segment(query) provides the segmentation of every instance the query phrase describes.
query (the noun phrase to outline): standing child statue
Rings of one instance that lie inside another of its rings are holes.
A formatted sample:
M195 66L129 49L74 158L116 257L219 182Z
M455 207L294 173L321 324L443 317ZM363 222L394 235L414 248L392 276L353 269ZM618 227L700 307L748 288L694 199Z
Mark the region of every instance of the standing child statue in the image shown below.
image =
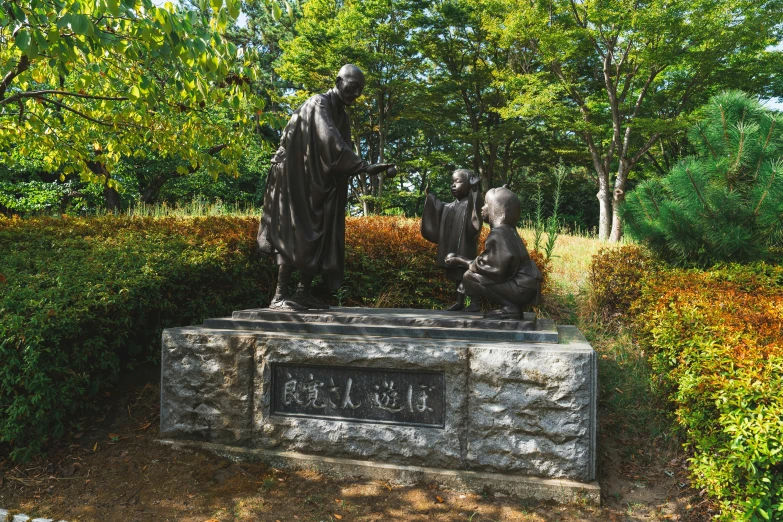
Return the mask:
M445 260L446 266L466 269L459 292L470 297L474 300L484 296L490 301L500 305L498 309L487 312L484 317L507 319L520 319L522 307L538 304L542 275L535 263L531 258L515 227L520 217L520 202L517 196L506 187L489 190L486 195L486 203L482 209L482 216L489 222L491 229L485 243L485 251L474 260L459 255L449 254Z
M467 267L446 264L445 260L449 253L471 258L476 256L478 239L482 226L480 211L482 206L481 193L478 189L478 178L474 176L472 171L465 169L457 169L452 175L451 192L457 201L445 204L429 192L429 186L425 190L427 195L421 225L421 233L424 238L438 245L436 260L436 265L445 269L447 278L455 282L458 289ZM465 295L458 292L458 301L447 310L452 311L464 310L470 312L481 310L477 300L472 300L471 305L465 308Z

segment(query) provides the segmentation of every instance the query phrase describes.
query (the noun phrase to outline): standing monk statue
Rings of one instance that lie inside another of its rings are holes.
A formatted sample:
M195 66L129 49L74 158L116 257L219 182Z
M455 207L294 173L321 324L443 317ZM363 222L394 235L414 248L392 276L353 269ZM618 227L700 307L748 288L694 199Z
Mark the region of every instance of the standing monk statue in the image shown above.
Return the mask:
M326 93L310 97L292 116L282 134L279 148L272 159L267 182L263 212L258 234L258 242L262 253L274 256L278 267L277 287L269 308L283 310L327 309L327 305L314 298L310 292L314 275L322 274L329 288L334 291L341 286L344 262L345 218L349 177L362 173L374 175L384 172L394 176L396 170L393 164L369 164L354 152L350 131L350 119L344 107L352 105L361 94L365 85L364 73L354 65L345 65L340 70L334 87ZM289 290L290 277L295 269L301 273L300 284L292 296Z

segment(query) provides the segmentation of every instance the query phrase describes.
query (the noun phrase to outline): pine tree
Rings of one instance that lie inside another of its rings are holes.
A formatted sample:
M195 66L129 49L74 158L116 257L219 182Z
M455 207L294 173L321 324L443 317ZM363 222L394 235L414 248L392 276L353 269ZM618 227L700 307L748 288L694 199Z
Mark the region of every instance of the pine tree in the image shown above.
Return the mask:
M770 257L775 250L783 245L783 114L764 109L758 101L739 91L731 91L713 97L704 108L702 121L689 130L689 139L697 153L680 161L665 178L648 180L639 184L636 189L628 194L622 211L632 237L645 243L664 258L674 263L705 266L721 262L746 262Z

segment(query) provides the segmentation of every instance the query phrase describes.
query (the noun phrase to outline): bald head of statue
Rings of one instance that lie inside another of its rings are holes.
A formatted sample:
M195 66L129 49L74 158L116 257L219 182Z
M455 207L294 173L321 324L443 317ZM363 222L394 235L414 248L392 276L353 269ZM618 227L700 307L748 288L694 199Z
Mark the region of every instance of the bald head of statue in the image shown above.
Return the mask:
M521 206L520 201L514 192L504 186L499 188L490 189L485 196L485 204L482 210L482 214L485 220L489 222L492 226L503 224L516 227L520 217L521 211Z
M336 81L336 89L341 100L348 106L352 105L355 101L361 95L365 85L365 80L363 72L357 67L350 64L345 64L339 71Z

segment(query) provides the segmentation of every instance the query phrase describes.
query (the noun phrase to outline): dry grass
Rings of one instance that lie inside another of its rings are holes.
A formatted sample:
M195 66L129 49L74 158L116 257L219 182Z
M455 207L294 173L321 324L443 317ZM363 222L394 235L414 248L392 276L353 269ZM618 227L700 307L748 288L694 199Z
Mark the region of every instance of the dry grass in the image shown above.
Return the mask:
M599 240L596 236L560 234L557 239L555 248L553 253L551 279L557 292L578 296L585 293L587 289L589 272L593 256L603 248L615 248L628 243L628 239L617 243ZM534 235L533 229L525 228L520 230L520 234L530 249L533 249Z

